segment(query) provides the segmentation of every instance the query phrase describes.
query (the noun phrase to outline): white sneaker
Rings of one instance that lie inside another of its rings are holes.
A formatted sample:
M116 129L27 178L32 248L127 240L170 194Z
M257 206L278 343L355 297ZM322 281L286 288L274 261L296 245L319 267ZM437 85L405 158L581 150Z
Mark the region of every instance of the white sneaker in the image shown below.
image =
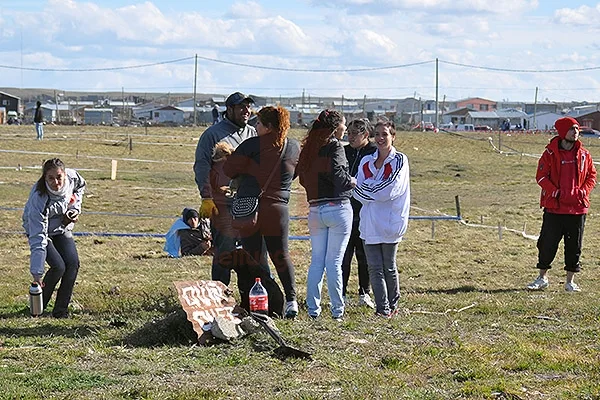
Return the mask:
M284 317L287 318L291 319L295 318L298 314L298 306L297 301L287 301L286 304Z
M548 287L549 285L548 279L549 278L545 277L538 276L534 281L527 285L527 289L536 291L538 290L542 290Z
M370 308L375 309L375 305L369 295L370 294L361 294L360 297L358 304L360 306L366 306Z
M572 282L568 282L566 283L565 284L565 291L568 292L580 292L581 290L581 288L576 283Z

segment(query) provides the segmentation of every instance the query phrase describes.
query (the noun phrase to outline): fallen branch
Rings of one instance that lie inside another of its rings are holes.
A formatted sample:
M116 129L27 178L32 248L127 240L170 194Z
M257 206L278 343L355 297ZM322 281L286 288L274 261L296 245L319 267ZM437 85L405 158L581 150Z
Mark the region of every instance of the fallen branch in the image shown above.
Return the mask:
M529 316L525 318L534 319L548 320L550 321L561 322L560 319L546 316L541 315L538 315L534 316Z
M413 311L409 310L408 311L409 313L418 314L423 314L442 315L446 315L451 312L455 313L459 313L468 309L475 307L478 303L473 303L470 305L466 306L459 309L447 309L446 311L442 312L437 312L418 310Z

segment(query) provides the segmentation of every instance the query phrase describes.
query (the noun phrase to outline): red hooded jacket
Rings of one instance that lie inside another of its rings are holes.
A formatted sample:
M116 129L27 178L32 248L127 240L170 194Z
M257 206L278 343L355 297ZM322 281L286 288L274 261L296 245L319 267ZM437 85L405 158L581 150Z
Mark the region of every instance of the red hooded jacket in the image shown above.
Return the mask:
M561 213L560 195L556 196L557 190L561 190L559 186L561 170L561 158L559 152L559 146L561 139L557 136L550 141L540 159L538 165L536 176L537 183L542 188L541 192L540 207L549 209ZM590 204L589 199L590 193L595 186L597 173L591 155L588 150L583 147L579 140L574 143L574 150L576 153L576 182L583 213L587 213L587 209ZM567 191L566 187L561 189Z

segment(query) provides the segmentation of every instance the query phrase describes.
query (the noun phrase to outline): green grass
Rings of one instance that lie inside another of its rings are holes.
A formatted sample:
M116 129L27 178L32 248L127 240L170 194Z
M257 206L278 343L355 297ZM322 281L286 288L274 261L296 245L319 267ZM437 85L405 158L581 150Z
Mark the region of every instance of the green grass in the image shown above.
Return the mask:
M513 155L496 154L484 134L467 137L443 134L398 132L395 145L410 157L413 215L455 214L455 196L459 196L462 216L469 224L446 221L412 221L398 252L402 299L400 316L388 321L375 318L371 311L351 305L342 324L325 317L313 322L302 309L296 321L276 321L288 344L313 353L313 361L275 359L271 351L277 346L267 334L257 334L229 343L205 347L195 345L195 334L184 318L172 282L210 278L210 257L167 259L162 251L162 238L77 237L81 263L70 320L30 319L27 308L28 266L29 250L24 236L6 233L20 230L20 211L6 208L22 207L48 153L59 154L69 167L79 168L88 182L84 211L76 228L80 231L165 233L184 206L200 204L192 170L194 145L202 129L178 128L144 128L46 127L46 141L36 142L33 127L0 127L0 182L0 230L0 399L230 399L234 398L329 399L450 399L457 398L600 399L600 277L595 273L600 263L600 249L594 242L600 235L600 191L594 190L584 238L583 271L577 276L584 292L569 295L563 291L562 246L551 274L551 287L543 293L531 293L522 289L535 276L536 242L504 229L500 241L498 226L535 235L540 229L539 189L534 180L537 159L526 154L541 154L549 136L529 135L502 136L503 150L515 151ZM307 241L291 242L300 300L304 299L310 247ZM293 215L307 215L303 189L295 182L291 205ZM91 212L136 213L174 218L125 217ZM600 144L583 138L596 160L600 161ZM292 234L307 235L304 221L293 221ZM110 180L110 159L119 159L117 181ZM356 305L356 268L351 277L349 297ZM292 135L301 139L303 131L292 131ZM134 160L162 160L154 163Z

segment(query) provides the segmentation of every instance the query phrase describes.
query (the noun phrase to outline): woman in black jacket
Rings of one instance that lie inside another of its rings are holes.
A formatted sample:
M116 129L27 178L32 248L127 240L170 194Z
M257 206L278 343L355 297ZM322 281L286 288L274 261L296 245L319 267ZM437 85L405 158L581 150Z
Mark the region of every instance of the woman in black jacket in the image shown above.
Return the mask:
M310 265L307 278L307 304L309 317L316 318L321 314L321 290L324 273L327 272L327 281L332 317L337 320L342 320L344 312L344 303L342 293L342 261L352 228L352 211L350 200L356 181L349 173L348 164L343 147L339 140L343 135L346 129L344 116L340 112L333 110L323 110L314 122L304 141L297 169L301 185L305 187L309 204L308 222L312 249Z
M223 167L225 174L231 178L240 178L237 193L239 197L258 196L274 168L275 172L259 201L259 215L257 225L253 232L240 232L242 247L253 259L259 262L263 273L269 273L268 261L261 258L263 242L265 244L270 257L276 269L284 290L286 303L284 313L285 318L294 318L298 312L296 293L294 267L288 250L289 224L289 201L292 181L295 177L295 171L300 151L299 142L286 137L290 126L289 113L285 108L268 106L261 109L258 113L257 131L258 136L247 139L239 145L233 154L228 158ZM252 286L254 280L240 284L240 274L238 271L238 285L241 292L246 289L241 286ZM280 156L285 146L285 152L280 162ZM271 304L271 292L269 298Z

